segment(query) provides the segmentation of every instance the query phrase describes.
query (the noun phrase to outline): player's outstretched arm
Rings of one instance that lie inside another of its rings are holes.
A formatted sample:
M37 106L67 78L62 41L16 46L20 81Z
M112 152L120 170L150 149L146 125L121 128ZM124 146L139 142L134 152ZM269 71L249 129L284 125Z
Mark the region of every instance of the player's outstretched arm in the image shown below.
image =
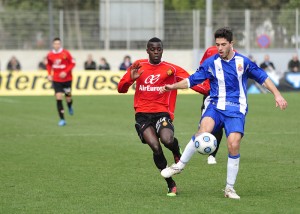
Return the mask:
M274 96L275 101L276 103L276 107L280 107L281 110L283 110L287 108L288 104L287 102L283 97L270 78L267 78L263 84L269 91L271 91Z
M181 89L185 89L189 87L188 81L187 79L183 79L182 81L169 85L171 84L167 84L167 85L161 87L160 89L160 93L163 93L167 91Z

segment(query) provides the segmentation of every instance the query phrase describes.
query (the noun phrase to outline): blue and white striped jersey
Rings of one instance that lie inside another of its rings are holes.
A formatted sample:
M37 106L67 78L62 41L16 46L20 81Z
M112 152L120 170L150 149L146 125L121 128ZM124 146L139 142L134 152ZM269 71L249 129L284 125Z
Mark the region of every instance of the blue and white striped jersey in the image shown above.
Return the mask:
M193 86L203 82L205 79L209 79L211 88L210 93L211 103L215 104L217 109L226 110L224 113L231 115L235 113L241 113L245 115L248 109L247 104L247 78L253 79L260 84L263 84L268 77L265 71L260 68L248 58L236 52L234 56L231 60L222 60L218 54L215 55L205 60L203 64L198 68L196 72L189 77L188 80L189 87L193 87Z

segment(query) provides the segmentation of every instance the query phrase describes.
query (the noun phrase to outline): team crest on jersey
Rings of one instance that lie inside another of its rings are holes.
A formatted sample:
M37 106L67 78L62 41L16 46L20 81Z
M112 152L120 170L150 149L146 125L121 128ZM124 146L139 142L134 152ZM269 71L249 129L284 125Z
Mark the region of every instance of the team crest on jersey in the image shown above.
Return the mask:
M64 61L67 57L64 53L63 56Z
M238 71L241 72L243 71L243 66L240 64L238 64Z
M170 68L167 72L168 77L169 76L173 74L171 73L173 73L171 69Z
M167 126L168 124L165 120L162 124L163 126Z

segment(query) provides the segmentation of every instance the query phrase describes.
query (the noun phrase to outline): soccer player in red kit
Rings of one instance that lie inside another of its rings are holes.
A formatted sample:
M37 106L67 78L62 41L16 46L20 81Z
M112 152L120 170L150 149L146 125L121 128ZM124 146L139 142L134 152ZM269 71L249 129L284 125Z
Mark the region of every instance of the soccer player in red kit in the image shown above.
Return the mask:
M128 68L126 74L123 76L118 85L118 93L126 93L131 85L136 81L136 89L134 99L135 118L136 122L135 127L142 142L149 145L153 153L153 159L156 166L160 171L167 167L167 161L162 150L160 142L173 153L175 163L177 163L181 157L181 153L178 141L174 136L174 128L172 122L174 118L174 113L177 94L176 90L161 94L159 92L160 87L168 84L177 82L190 76L187 71L176 65L167 62L161 61L163 50L163 46L162 41L158 38L154 37L148 41L146 50L149 56L149 59L143 59L135 61L132 66ZM171 177L165 179L168 186L168 196L176 196L177 192L176 182ZM196 85L192 89L200 93L206 93L206 91L202 85Z
M72 70L75 65L75 63L71 55L68 50L62 48L61 42L60 38L55 38L52 44L53 50L48 53L47 58L47 63L48 79L53 82L53 87L55 92L55 96L57 104L57 109L60 119L58 125L61 126L67 125L64 116L64 110L62 102L63 96L64 94L65 96L70 116L74 113L72 106L72 96L71 92L72 82Z
M215 151L211 154L208 156L207 163L210 164L216 164L216 158L215 158L219 148L220 143L222 139L223 134L223 130L221 129L212 134L216 137L217 141L217 147ZM218 50L216 46L212 46L208 48L207 48L200 62L200 65L208 58L218 53ZM201 109L202 113L204 112L207 106L206 104L209 104L210 98L209 96L204 95L203 98L203 103ZM202 83L205 87L207 89L207 93L205 94L209 94L210 86L209 80L207 79ZM200 123L199 124L200 126Z

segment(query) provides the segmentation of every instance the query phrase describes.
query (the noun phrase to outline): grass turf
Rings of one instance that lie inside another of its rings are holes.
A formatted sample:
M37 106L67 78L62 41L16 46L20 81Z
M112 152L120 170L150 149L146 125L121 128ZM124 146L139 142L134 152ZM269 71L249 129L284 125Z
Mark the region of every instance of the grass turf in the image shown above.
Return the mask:
M272 95L249 95L249 113L246 120L245 135L242 142L240 170L235 188L241 197L240 201L223 198L223 191L226 175L227 153L225 138L223 139L217 158L218 164L212 166L206 165L206 156L196 154L181 174L175 177L180 194L173 199L166 196L167 189L165 182L153 164L150 148L140 143L134 128L134 112L132 108L133 96L78 96L74 98L75 116L66 115L67 127L57 127L58 119L54 97L0 97L0 116L1 120L0 141L0 213L224 213L300 213L300 165L299 156L300 122L299 111L300 107L299 93L284 94L289 103L289 107L285 112L275 108ZM202 97L198 95L179 95L177 103L175 126L175 133L183 148L197 129ZM164 148L167 159L172 163L172 155Z

